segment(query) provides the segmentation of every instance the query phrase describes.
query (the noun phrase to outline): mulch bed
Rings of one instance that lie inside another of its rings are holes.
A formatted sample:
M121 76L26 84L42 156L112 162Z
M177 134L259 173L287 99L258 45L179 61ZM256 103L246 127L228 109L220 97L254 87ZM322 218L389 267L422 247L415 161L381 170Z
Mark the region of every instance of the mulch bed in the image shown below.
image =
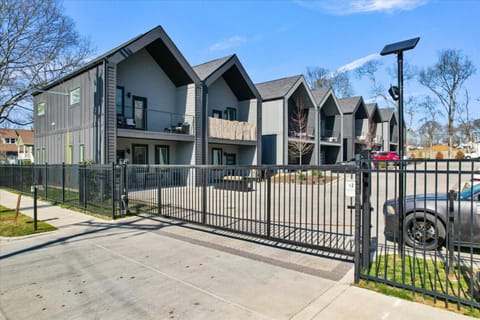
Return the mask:
M278 174L272 177L272 182L277 183L292 183L310 185L320 185L330 183L338 178L335 176L331 176L321 177L317 175L307 174L291 173L289 174Z

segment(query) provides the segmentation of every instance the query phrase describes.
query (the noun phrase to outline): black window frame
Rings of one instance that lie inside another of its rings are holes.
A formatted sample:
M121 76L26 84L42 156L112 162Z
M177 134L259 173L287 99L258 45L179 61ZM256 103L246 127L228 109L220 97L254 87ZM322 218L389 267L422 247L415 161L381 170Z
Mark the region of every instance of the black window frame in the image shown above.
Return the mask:
M160 165L160 164L159 152L158 151L162 148L166 148L167 150L167 163L163 164L164 165L169 165L170 163L170 146L168 145L155 145L155 164Z
M237 163L237 155L234 153L225 153L225 165L236 165ZM233 164L229 164L228 162L229 157L233 157Z
M147 130L147 106L148 101L146 97L136 96L132 96L132 118L134 119L135 123L135 129L140 130ZM138 124L136 120L135 113L135 100L142 100L144 101L143 116L143 127L138 127Z
M226 119L232 121L237 121L237 109L232 107L227 107L226 112L225 110L226 115ZM229 112L234 112L232 113L234 116L232 120L230 116L232 114Z
M132 164L134 164L145 165L149 163L149 157L148 144L132 144ZM135 155L136 148L140 148L138 147L145 147L145 151L146 155L145 163L136 163L135 160L136 160Z
M122 86L117 86L116 89L116 93L115 97L117 98L117 90L121 90L122 94L121 112L120 114L118 111L118 107L120 106L116 98L116 112L117 116L122 116L123 118L125 111L125 88Z
M214 165L223 165L223 149L219 148L212 148L211 151L211 164ZM220 160L218 164L214 164L214 155L215 151L218 151L220 155Z
M222 119L222 111L217 109L213 109L212 112L212 117L215 118ZM215 115L218 115L218 117L215 117Z

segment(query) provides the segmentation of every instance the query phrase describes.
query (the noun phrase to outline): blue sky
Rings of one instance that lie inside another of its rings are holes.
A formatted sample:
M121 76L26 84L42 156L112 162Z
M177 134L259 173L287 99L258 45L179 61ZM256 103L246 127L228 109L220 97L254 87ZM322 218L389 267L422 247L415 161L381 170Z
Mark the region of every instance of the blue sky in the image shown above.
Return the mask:
M63 3L67 14L73 19L79 32L91 39L97 53L101 54L138 35L158 25L162 26L189 62L195 65L236 52L252 80L256 83L304 73L307 67L318 66L333 70L348 66L353 62L357 66L377 54L386 44L419 36L421 39L416 49L405 53L405 61L420 68L435 64L439 50L450 48L459 49L470 58L479 70L466 84L470 94L470 107L475 117L480 117L480 53L479 29L480 0L361 0L279 1L104 1L67 0ZM365 82L352 77L355 94L369 98L370 93ZM413 80L406 88L405 94L420 95L426 91ZM385 66L394 66L397 58L393 55L380 58ZM386 75L381 78L387 88L391 81Z

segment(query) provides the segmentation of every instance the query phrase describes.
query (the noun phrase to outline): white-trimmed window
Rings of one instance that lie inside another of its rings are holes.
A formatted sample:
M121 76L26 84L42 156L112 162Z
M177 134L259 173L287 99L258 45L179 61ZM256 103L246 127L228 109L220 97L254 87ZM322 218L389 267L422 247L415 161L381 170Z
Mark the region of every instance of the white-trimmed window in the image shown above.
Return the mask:
M45 102L41 102L37 104L37 116L41 116L45 115Z
M69 92L69 105L73 105L79 103L80 103L80 87L74 89Z
M79 147L79 162L82 163L85 161L84 154L84 146L82 143Z
M155 146L155 164L166 165L170 164L169 159L169 146L165 145L159 145Z

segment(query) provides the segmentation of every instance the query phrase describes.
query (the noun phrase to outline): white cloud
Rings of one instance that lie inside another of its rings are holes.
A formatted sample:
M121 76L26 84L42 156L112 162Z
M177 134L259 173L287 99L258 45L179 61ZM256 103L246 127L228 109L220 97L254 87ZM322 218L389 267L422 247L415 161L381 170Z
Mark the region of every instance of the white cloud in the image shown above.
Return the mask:
M215 43L211 46L209 48L210 51L221 51L229 49L240 46L247 42L247 38L240 36L236 35L231 37L227 39L225 39Z
M362 66L366 63L370 61L379 59L381 57L379 54L375 53L355 60L338 68L337 72L346 72L354 70Z
M361 13L378 12L384 12L407 11L412 10L427 3L430 0L324 0L316 1L298 0L297 3L302 6L309 9L321 11L336 15L345 15Z

